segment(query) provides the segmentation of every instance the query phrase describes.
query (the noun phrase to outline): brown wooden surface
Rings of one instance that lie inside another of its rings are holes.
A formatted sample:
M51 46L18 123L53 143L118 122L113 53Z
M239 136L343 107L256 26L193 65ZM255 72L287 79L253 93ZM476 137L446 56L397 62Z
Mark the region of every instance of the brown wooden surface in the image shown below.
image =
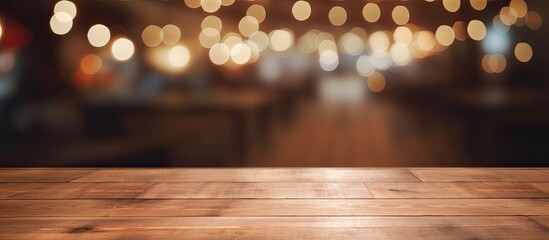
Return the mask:
M290 168L276 169L252 168L229 168L225 169L0 169L0 239L235 239L364 239L459 239L549 239L549 172L545 169L409 169Z

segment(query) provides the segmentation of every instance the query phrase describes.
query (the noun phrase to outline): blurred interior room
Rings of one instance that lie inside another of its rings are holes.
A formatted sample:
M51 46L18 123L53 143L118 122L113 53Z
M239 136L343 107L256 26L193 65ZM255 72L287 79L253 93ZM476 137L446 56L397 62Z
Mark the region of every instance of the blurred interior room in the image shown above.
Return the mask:
M493 0L426 0L404 1L382 0L306 0L145 0L140 1L20 0L0 2L0 167L455 167L487 167L549 167L549 82L549 0Z

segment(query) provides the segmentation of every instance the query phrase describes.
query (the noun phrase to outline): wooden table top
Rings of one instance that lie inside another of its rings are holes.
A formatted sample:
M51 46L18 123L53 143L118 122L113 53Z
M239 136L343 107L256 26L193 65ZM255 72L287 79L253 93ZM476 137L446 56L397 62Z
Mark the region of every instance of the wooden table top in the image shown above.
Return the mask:
M0 239L245 239L502 239L549 239L549 169L469 168L210 168L131 169L36 169L0 169Z

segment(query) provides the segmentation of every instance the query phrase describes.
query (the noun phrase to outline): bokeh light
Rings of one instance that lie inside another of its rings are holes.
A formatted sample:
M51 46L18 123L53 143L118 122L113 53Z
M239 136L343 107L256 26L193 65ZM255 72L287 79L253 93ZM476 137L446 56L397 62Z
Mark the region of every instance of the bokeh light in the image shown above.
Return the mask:
M384 75L383 75L380 73L376 72L369 76L367 80L367 85L370 91L375 92L380 92L384 90L386 86L386 81Z
M230 48L231 48L237 44L242 42L242 39L240 35L231 32L227 34L223 37L222 42Z
M466 26L465 22L461 21L456 21L452 27L455 35L455 39L459 41L465 41L467 38Z
M393 36L395 43L407 46L412 42L413 38L413 34L411 30L407 27L403 26L401 26L394 30Z
M201 0L201 6L204 11L210 13L216 12L221 6L221 0Z
M507 65L506 57L501 54L488 54L483 57L482 62L482 66L484 71L488 73L499 73L503 72L506 69Z
M377 50L372 53L370 57L370 60L375 68L381 70L386 70L390 68L392 64L390 55L385 51Z
M376 69L375 68L370 60L370 57L366 55L362 55L357 59L356 66L358 73L362 76L366 77L370 76L374 73Z
M58 2L57 2L54 7L54 14L56 14L62 12L67 13L70 17L71 20L75 18L77 13L77 9L75 4L73 2L65 0L63 0Z
M470 0L470 4L472 8L478 11L481 11L485 9L487 5L488 1L486 0Z
M392 61L397 65L402 66L407 65L412 60L412 56L408 47L398 44L394 44L390 49L390 53Z
M533 50L531 46L527 43L522 42L517 44L514 50L514 53L518 61L519 60L521 62L528 62L532 59L533 55Z
M319 63L322 69L326 71L333 71L338 67L339 63L339 58L337 52L332 50L328 50L321 52L319 59Z
M454 29L453 31L452 27L445 25L441 25L443 26L439 26L436 32L436 38L439 44L440 44L443 46L449 46L454 42L455 38Z
M482 40L486 35L486 28L483 22L482 22L478 20L474 20L470 21L467 27L467 31L471 39L478 41Z
M181 31L180 30L177 26L170 24L166 25L162 28L162 42L167 45L173 45L178 43L180 39L181 35Z
M445 9L449 12L457 12L459 9L461 5L461 0L442 0L443 5Z
M304 21L310 17L311 13L311 8L310 4L306 1L304 1L300 0L300 1L295 2L292 8L292 13L295 19L299 21Z
M266 16L266 11L264 7L260 5L256 4L252 4L247 10L246 15L254 17L258 22L258 23L262 23L265 20Z
M231 49L226 45L222 43L217 43L219 44L215 44L210 50L209 53L209 57L212 63L219 65L225 64L229 59L231 55Z
M387 34L386 33L381 31L378 31L373 33L370 37L368 41L370 48L374 50L382 50L386 51L389 49L390 45L390 40Z
M526 0L511 0L509 4L509 8L512 9L513 9L516 14L517 18L522 18L526 16L528 12L528 7L526 2L524 1Z
M189 63L190 59L190 54L188 49L184 46L180 45L177 45L173 47L169 50L168 57L169 62L173 67L180 68L184 67Z
M211 15L204 18L201 24L201 29L203 30L207 28L212 28L218 31L219 32L221 32L222 28L222 22L220 18L216 16Z
M402 25L407 24L410 18L410 14L407 8L403 6L397 6L393 9L392 14L392 18L394 22L398 25Z
M269 45L269 40L268 36L265 32L261 31L257 31L249 37L249 40L254 42L258 47L259 51L264 51Z
M230 6L236 1L234 0L221 0L221 5L224 6Z
M209 28L209 27L202 30L199 35L199 41L202 46L206 48L210 48L216 44L220 42L221 37L219 32L215 28Z
M254 17L250 16L244 16L240 21L238 25L239 30L241 35L247 37L251 36L251 35L259 30L259 24L258 20Z
M162 42L163 36L162 30L159 26L153 25L149 25L143 30L142 35L142 39L144 44L149 47L154 47L158 46Z
M346 24L345 23L347 19L347 13L345 9L344 8L339 6L336 6L330 9L328 17L332 25L337 26L342 26L340 25Z
M102 47L106 45L110 40L111 35L110 34L110 30L105 26L101 24L96 24L91 27L88 32L87 35L88 40L91 45L95 47Z
M541 15L537 12L533 11L529 11L526 17L526 24L528 27L529 28L533 30L538 30L542 25L542 19Z
M275 30L270 33L270 46L273 50L278 51L284 51L291 47L293 43L293 36L289 31L280 29L281 30Z
M58 35L64 35L68 33L71 29L73 25L73 22L71 17L68 13L64 12L58 12L54 14L50 20L50 25L52 32L53 32Z
M112 46L111 51L115 59L120 60L118 61L123 61L127 60L133 56L135 50L134 45L132 41L126 38L120 38L116 40L115 40Z
M243 43L238 43L232 47L230 55L233 62L240 65L246 63L250 60L251 56L251 50L249 46Z
M100 57L98 55L94 54L87 54L87 55L83 57L80 63L81 68L84 73L89 75L93 75L98 73L101 70L102 66L102 61Z
M343 53L345 53L351 55L359 55L363 52L365 43L364 42L361 38L354 33L350 32L348 32L341 36L340 41L340 47Z
M194 9L199 8L201 5L201 0L184 0L184 1L187 6L188 7Z
M364 19L368 22L373 23L378 21L381 15L381 11L378 5L374 3L367 3L364 7L362 11L362 12Z

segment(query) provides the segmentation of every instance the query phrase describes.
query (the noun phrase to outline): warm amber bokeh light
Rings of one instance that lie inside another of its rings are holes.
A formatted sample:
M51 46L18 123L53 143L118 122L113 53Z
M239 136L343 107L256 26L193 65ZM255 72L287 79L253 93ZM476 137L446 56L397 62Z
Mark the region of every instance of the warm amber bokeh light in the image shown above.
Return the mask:
M167 24L169 25L165 25L162 29L162 42L167 45L174 45L178 43L180 39L181 35L181 31L180 31L179 27L176 26L172 24Z
M328 14L329 20L334 26L340 26L344 24L347 20L347 14L346 10L342 7L338 6L334 6L329 12L329 16Z
M444 46L449 46L454 42L455 38L455 34L453 29L452 28L452 27L446 25L442 25L441 27L440 25L436 32L436 38L439 44L440 44Z
M407 27L403 26L399 26L394 32L393 37L396 43L407 46L410 45L413 39L413 34L411 30Z
M258 20L254 17L250 16L244 16L240 21L238 25L239 30L241 35L247 37L251 36L251 35L259 30L259 24Z
M533 50L531 46L527 43L521 42L522 43L518 43L515 48L514 53L517 59L521 62L527 62L531 60L533 56Z
M501 54L488 54L490 55L485 55L482 60L482 66L485 72L490 73L501 73L506 69L507 65L507 61L505 57Z
M80 63L81 68L84 73L91 75L97 74L101 69L102 67L102 61L100 57L98 55L94 54L87 54L87 55L83 57Z
M369 78L368 76L367 82L368 88L373 92L380 92L384 90L386 86L386 81L384 75L380 74L382 73L374 72Z
M483 40L486 35L486 28L483 22L482 22L478 20L474 20L470 21L467 27L467 31L471 39L478 41Z
M101 24L96 24L90 28L87 35L88 39L88 40L92 46L97 47L102 47L106 45L109 41L111 36L110 33L109 29L105 26Z
M215 44L210 50L209 53L209 57L212 63L219 65L225 64L230 58L231 54L231 49L226 45L222 43L217 43L219 44Z
M488 1L489 0L470 0L470 5L476 10L481 11L485 9L487 5Z
M189 63L190 59L190 55L189 51L186 47L181 45L178 45L171 48L168 54L168 58L170 63L173 67L180 68L184 67Z
M364 7L362 11L362 12L364 19L368 22L373 23L378 21L381 15L381 11L378 5L374 3L367 3Z
M133 56L135 50L134 45L132 41L126 38L120 38L115 41L114 42L111 48L111 51L115 59L122 61L123 61L127 60Z
M292 9L292 13L295 19L300 21L304 21L308 19L310 17L311 13L311 8L310 4L306 1L298 1L293 5Z
M142 39L144 44L149 47L155 47L161 44L163 39L163 34L162 30L163 29L158 26L154 25L149 25L143 30L142 35Z
M459 9L461 5L461 0L442 0L443 5L445 9L449 12L457 12Z
M246 15L254 17L259 22L257 23L261 23L265 20L266 16L266 11L264 7L260 5L256 4L252 5L247 9Z
M394 22L398 25L402 25L407 24L410 18L410 14L407 8L403 6L397 6L393 9L392 13L392 17Z
M292 46L293 42L293 36L289 31L285 30L275 30L270 33L270 45L273 50L278 51L282 51L286 50Z
M201 29L212 28L218 31L219 32L221 32L222 28L222 24L223 26L221 19L218 17L213 15L209 15L203 19L201 25Z

